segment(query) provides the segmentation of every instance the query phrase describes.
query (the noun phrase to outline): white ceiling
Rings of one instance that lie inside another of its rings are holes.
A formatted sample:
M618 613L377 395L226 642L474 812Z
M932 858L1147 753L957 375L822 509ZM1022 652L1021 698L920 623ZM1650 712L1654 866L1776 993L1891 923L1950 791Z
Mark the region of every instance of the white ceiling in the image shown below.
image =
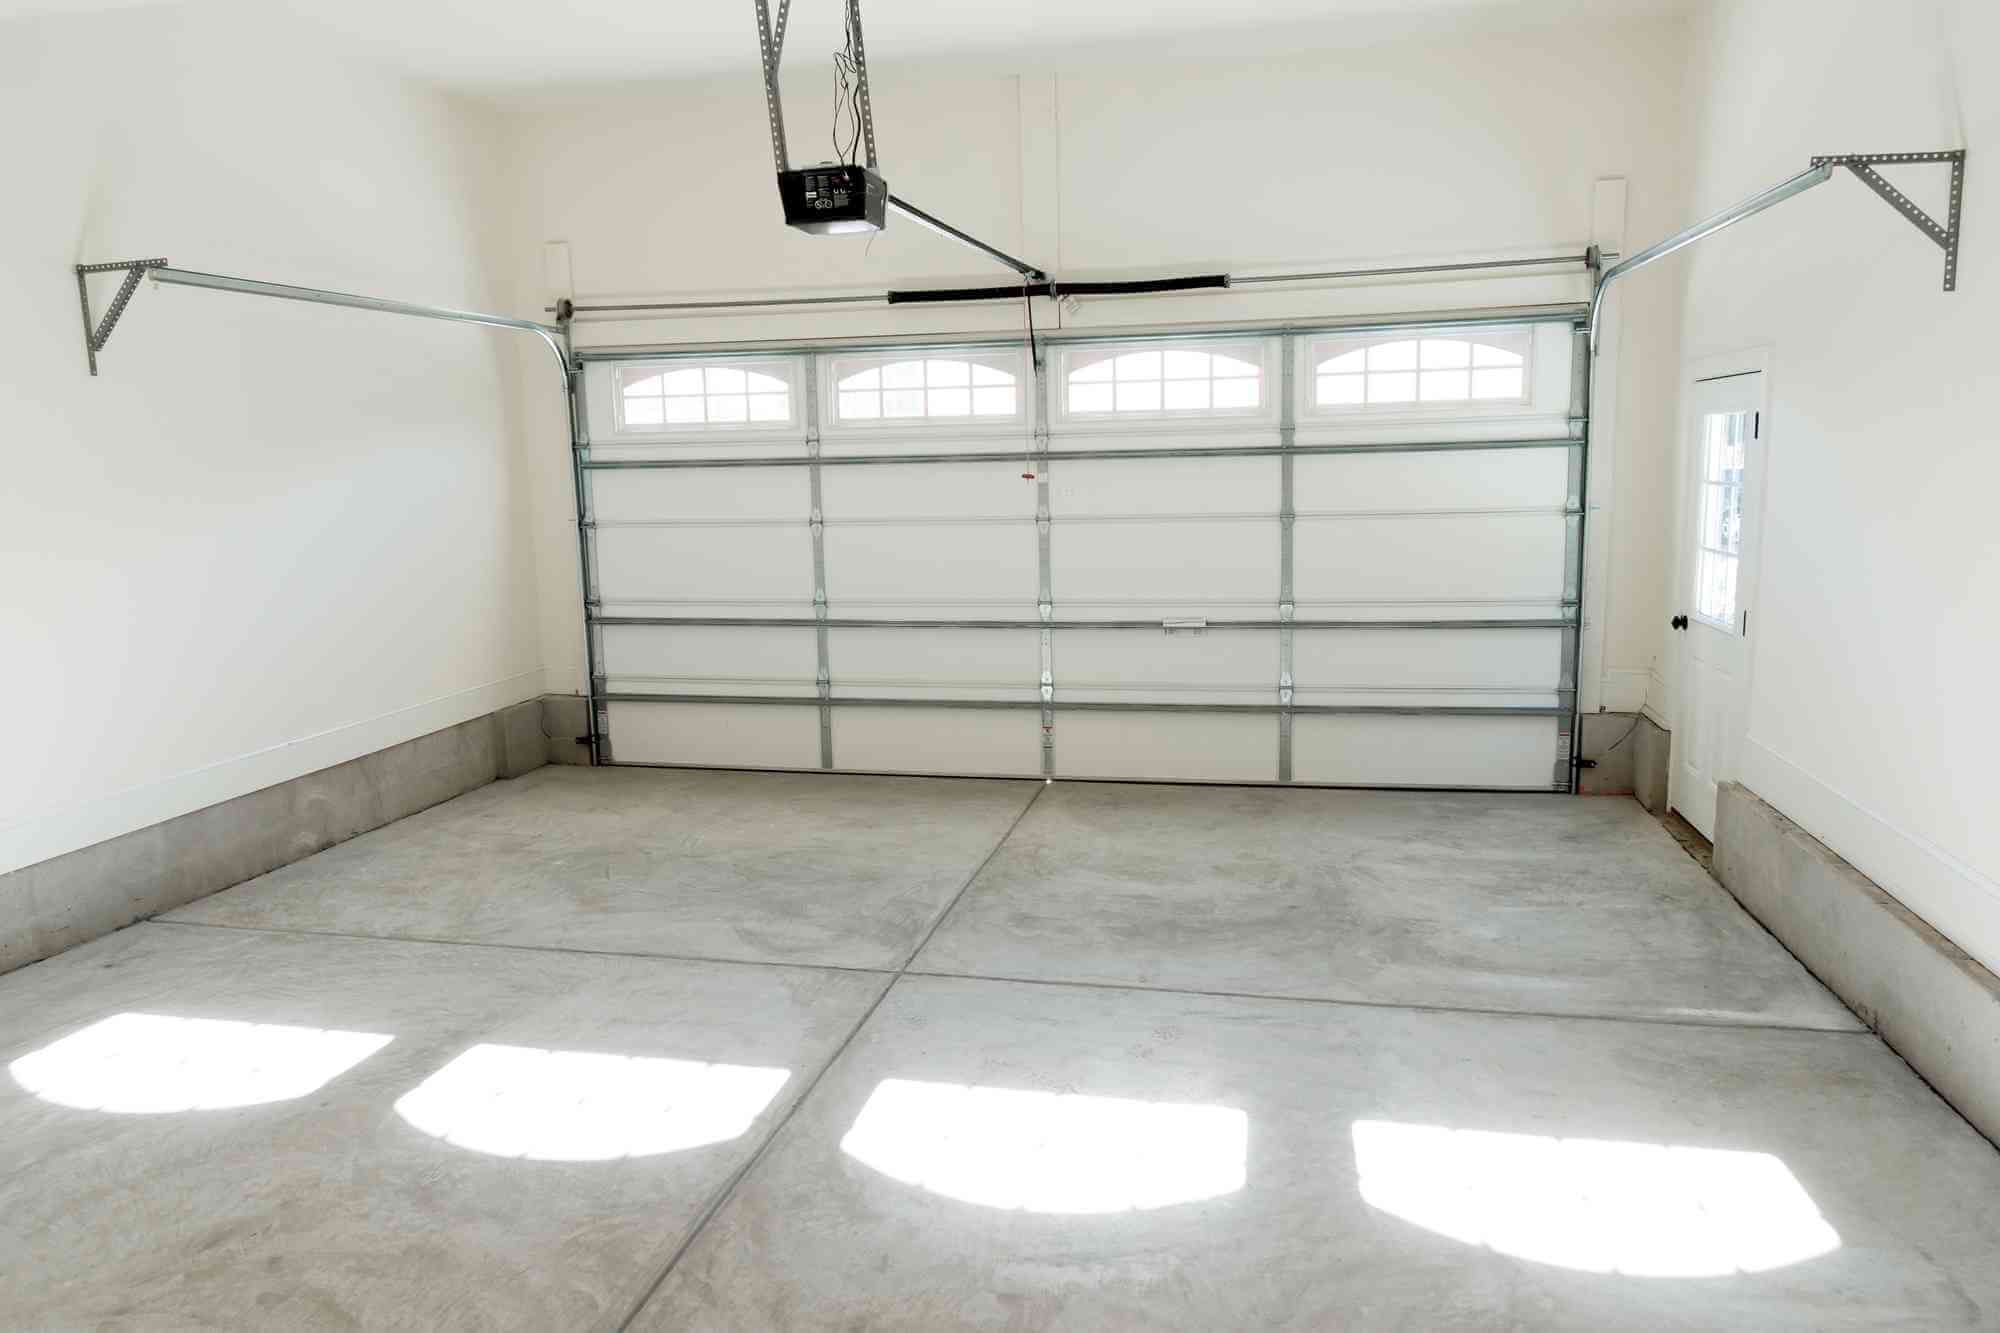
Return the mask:
M1416 36L1441 36L1469 26L1483 30L1611 19L1685 9L1690 0L862 0L870 67L885 74L914 58L1013 59L1066 67L1114 55L1119 45L1143 44L1152 52L1193 60L1224 50L1231 59L1256 58L1260 35L1274 54L1312 46L1348 46ZM756 68L753 0L313 0L265 0L361 43L413 76L463 91L491 93L592 82L691 77ZM842 0L794 0L785 67L823 63L837 43ZM48 0L0 0L0 13L46 4Z

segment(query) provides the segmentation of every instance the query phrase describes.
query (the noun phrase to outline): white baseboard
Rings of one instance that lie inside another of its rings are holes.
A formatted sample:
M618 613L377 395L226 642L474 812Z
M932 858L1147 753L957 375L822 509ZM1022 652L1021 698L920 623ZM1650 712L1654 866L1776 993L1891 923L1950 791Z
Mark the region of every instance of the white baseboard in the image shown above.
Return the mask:
M2000 974L2000 883L1941 849L1904 831L1817 779L1752 736L1742 743L1740 782L1854 866L1989 970Z
M542 692L543 672L538 668L158 780L63 807L33 811L0 825L0 873L29 865L371 753L538 696Z

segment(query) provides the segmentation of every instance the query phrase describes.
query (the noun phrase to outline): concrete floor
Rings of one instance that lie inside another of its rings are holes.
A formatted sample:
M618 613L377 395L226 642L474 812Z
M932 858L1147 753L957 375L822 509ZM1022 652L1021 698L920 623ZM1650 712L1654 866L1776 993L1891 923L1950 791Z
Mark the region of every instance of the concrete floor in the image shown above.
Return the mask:
M1811 979L1632 801L543 768L475 793L0 981L0 1327L47 1329L188 1327L474 1329L2000 1327L2000 1157Z

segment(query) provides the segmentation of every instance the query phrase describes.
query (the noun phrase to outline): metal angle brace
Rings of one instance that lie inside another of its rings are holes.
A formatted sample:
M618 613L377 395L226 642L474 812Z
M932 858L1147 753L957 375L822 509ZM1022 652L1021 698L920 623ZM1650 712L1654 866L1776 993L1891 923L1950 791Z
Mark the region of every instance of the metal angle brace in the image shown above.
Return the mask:
M141 280L148 271L166 267L169 261L164 258L133 260L74 266L81 308L89 372L93 377L98 373L96 356L104 347ZM123 270L126 276L105 312L101 322L94 321L88 286L88 274Z
M1963 149L1933 152L1825 155L1812 158L1813 165L1844 166L1944 251L1943 291L1956 291L1966 154ZM1951 167L1947 220L1942 225L1876 170L1876 165L1947 164Z

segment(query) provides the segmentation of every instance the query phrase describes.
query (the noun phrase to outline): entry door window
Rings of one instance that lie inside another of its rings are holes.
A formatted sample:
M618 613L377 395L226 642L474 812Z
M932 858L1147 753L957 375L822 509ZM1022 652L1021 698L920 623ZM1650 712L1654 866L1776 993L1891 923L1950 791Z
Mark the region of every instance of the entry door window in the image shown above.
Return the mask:
M1738 586L1742 552L1746 450L1752 426L1749 411L1710 413L1703 418L1698 515L1695 614L1703 622L1731 634L1738 632Z

